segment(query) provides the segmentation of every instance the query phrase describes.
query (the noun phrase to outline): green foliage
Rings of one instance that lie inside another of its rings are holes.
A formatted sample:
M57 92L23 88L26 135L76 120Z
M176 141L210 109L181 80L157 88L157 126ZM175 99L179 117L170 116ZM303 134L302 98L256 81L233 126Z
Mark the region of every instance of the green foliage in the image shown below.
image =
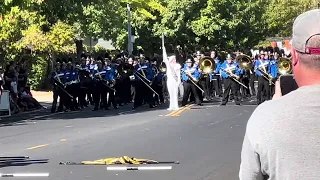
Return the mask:
M60 52L64 53L66 52L71 53L75 53L76 49L74 39L75 41L76 35L76 33L73 27L60 21L57 22L57 23L53 25L51 31L48 33L47 38L48 42L49 40L49 50L56 52Z
M45 59L48 57L40 56L35 56L37 57L33 57L32 62L34 62L31 66L31 68L29 72L28 83L31 84L31 88L34 89L39 89L47 79L47 77L45 76L47 73L47 69L48 61Z
M31 80L33 83L40 82L46 71L45 65L48 65L53 54L75 54L75 40L83 39L89 36L95 38L103 38L107 40L112 40L114 47L125 50L127 46L127 25L130 21L136 33L135 46L140 46L151 55L161 52L161 36L164 32L166 39L167 51L173 51L178 46L182 47L184 52L203 49L207 50L212 49L231 51L247 49L265 44L268 37L277 37L290 36L293 21L299 14L309 9L316 8L319 4L319 0L194 0L66 0L62 1L38 0L2 0L0 4L0 50L5 53L5 60L17 59L27 51L31 50L33 58L29 60L33 67ZM127 9L128 3L132 12L132 17L128 20ZM98 47L95 52L103 53L105 50Z
M293 22L298 15L308 10L312 9L317 8L319 1L315 0L267 0L266 4L268 4L266 11L263 18L266 20L267 27L270 33L272 33L272 36L291 36L292 30L292 26Z

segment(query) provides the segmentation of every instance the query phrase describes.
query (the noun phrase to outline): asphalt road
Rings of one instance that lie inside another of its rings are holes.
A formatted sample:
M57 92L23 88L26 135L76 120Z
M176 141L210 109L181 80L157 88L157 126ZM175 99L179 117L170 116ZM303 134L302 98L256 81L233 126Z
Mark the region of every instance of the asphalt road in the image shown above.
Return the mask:
M117 180L123 180L127 179L134 180L148 179L157 180L225 180L237 179L240 160L241 147L247 121L256 106L250 105L236 106L232 103L225 107L219 107L217 102L203 104L205 106L190 106L170 114L165 105L152 109L145 107L135 110L131 110L131 106L122 107L118 110L92 112L90 108L83 111L48 115L48 111L38 112L38 114L17 116L10 119L5 119L0 126L0 156L19 155L29 156L33 158L47 158L51 161L47 164L40 164L18 167L10 167L0 168L0 173L23 173L27 172L38 173L51 173L49 178L28 178L32 179L69 180L104 180L108 179ZM179 165L172 165L172 170L142 171L107 171L105 166L69 166L59 165L59 161L72 161L93 160L111 157L117 157L125 155L140 158L146 158L161 161L180 161Z

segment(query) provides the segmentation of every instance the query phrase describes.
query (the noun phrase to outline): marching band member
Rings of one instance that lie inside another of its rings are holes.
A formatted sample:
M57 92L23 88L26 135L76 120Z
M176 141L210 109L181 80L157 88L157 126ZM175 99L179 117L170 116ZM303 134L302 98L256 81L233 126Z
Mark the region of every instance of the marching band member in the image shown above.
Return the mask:
M108 102L107 100L107 105L106 109L108 110L112 103L114 109L118 109L118 107L115 96L116 95L116 91L115 86L117 82L116 81L115 74L116 76L116 69L108 65L105 70L106 71L105 78L106 83L108 88L106 89L109 95Z
M229 96L230 90L234 97L236 105L241 105L240 103L239 96L238 92L239 94L238 88L239 90L239 84L231 78L239 79L240 75L242 72L241 70L236 63L235 64L232 60L230 53L227 57L226 61L218 67L217 66L216 72L217 74L220 70L220 73L222 77L224 85L224 90L223 97L222 101L221 106L225 106L227 103L229 99Z
M182 102L182 106L184 106L188 104L188 100L191 93L192 92L195 99L195 102L196 104L202 106L201 101L199 97L198 90L195 84L196 84L201 75L199 71L198 70L197 66L193 66L192 61L190 58L188 58L184 65L184 67L182 71L182 77L184 90Z
M219 73L214 73L212 77L212 87L214 90L214 94L212 95L222 97L222 91L221 78ZM217 67L221 65L221 63L217 56L216 57L216 53L215 51L211 51L211 53L210 57L213 58L215 63Z
M55 67L55 72L54 70L51 74L51 82L53 86L53 100L52 104L51 113L55 113L56 111L56 106L58 101L58 97L59 97L59 101L58 112L62 112L63 110L63 108L65 97L61 89L62 87L63 89L64 81L64 74L61 70L61 63L57 60Z
M252 62L253 65L251 69L249 75L248 73L249 77L249 83L251 91L251 95L254 96L256 96L255 81L257 80L257 76L255 70L255 64L258 58L258 55L255 55Z
M72 111L76 110L77 108L77 99L76 101L77 93L78 89L76 88L75 84L74 84L78 77L78 76L73 67L71 60L69 62L68 60L67 67L65 73L65 83L67 92L69 92L73 97L72 99L68 98L67 98L66 102L66 106Z
M105 77L106 71L103 67L102 61L98 59L97 63L97 67L94 71L94 81L95 83L93 96L94 102L94 107L93 111L95 111L99 110L99 107L107 110L108 109L107 102L107 89L104 83L105 83Z
M145 84L148 84L149 86L153 79L153 76L152 67L146 63L145 62L143 58L141 58L139 63L135 66L135 92L133 109L138 108L136 107L142 106L143 102L143 100L148 103L150 108L154 108L153 101L152 93L148 86Z
M266 78L270 78L267 70L269 69L269 60L265 59L265 54L261 53L260 57L261 58L256 61L255 66L256 75L258 76L258 80L257 99L257 103L258 105L270 98L270 87L269 83L270 83ZM267 77L266 76L267 74Z
M199 64L200 60L203 56L200 51L197 51L196 58L195 57L193 67L197 69L198 71L199 69ZM199 77L197 84L201 89L204 89L205 81L201 79L202 75L202 74L199 70L200 75L200 79ZM201 102L203 102L203 94L199 88L197 88L195 89L199 92L197 93ZM193 98L192 99L193 101Z
M92 97L94 86L93 82L92 81L92 75L90 72L90 68L89 61L86 60L84 55L82 58L81 56L81 62L78 75L80 80L80 86L79 99L79 103L81 107L81 108L89 106L88 105L86 99L86 95L89 101L91 105L95 104L94 103Z
M275 83L278 77L278 63L277 58L278 60L278 55L276 54L273 56L271 56L270 61L270 65L268 69L268 71L272 77L272 81L275 85ZM270 87L270 97L272 97L274 95L275 91L275 86L272 84Z

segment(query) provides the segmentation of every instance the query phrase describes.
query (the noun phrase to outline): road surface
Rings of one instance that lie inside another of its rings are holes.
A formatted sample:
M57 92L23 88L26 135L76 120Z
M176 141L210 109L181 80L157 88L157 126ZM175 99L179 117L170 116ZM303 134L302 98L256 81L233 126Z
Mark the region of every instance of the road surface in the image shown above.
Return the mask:
M36 114L19 116L2 122L0 126L0 156L23 155L38 159L45 158L51 159L48 164L40 164L18 167L10 167L0 168L0 173L51 173L49 178L18 178L23 179L77 180L105 180L109 179L116 180L139 180L143 179L148 180L226 180L237 179L240 161L240 154L246 123L256 106L250 105L236 106L232 103L225 107L219 107L217 102L212 103L206 103L202 106L189 106L171 114L166 109L166 104L153 109L145 107L132 111L130 105L122 107L118 110L92 112L90 108L79 112L73 112L50 115L46 111ZM93 160L111 157L117 157L125 155L140 158L146 158L161 161L180 161L179 165L171 165L173 170L153 171L107 171L105 166L69 166L59 165L59 161L72 161Z

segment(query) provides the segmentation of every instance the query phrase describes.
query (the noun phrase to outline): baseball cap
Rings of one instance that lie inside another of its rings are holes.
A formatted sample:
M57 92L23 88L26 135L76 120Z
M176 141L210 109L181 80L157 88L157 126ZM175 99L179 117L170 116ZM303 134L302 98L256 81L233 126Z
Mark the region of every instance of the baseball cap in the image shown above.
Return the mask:
M306 47L308 40L312 37L316 35L320 35L320 9L315 9L306 12L298 16L295 20L293 25L293 29L292 46L298 51L302 53L311 54L319 54L320 56L320 47Z

